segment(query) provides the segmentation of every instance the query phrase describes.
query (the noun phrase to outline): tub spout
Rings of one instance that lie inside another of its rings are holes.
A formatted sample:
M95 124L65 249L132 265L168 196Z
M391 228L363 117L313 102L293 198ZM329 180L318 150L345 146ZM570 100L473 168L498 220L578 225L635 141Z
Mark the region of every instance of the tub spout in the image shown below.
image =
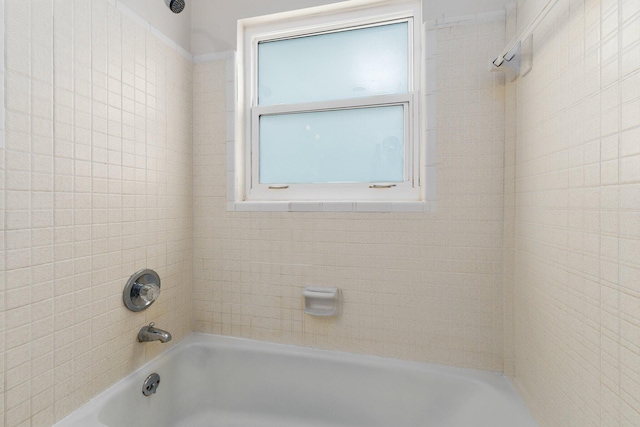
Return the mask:
M171 335L169 332L159 329L155 328L155 323L151 322L148 326L145 326L141 328L138 334L138 342L144 342L159 341L165 343L171 340Z

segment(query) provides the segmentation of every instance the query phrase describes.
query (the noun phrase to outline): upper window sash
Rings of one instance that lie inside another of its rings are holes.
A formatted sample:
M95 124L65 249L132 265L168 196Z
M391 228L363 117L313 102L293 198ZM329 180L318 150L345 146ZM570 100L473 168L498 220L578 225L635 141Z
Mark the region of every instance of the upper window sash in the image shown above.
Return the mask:
M256 69L253 90L255 94L252 106L285 104L368 97L382 95L408 93L413 90L412 73L412 56L413 18L398 19L336 29L312 34L304 33L296 36L274 39L256 39L254 48L258 54L255 59ZM306 79L313 81L316 85L308 85Z
M405 1L390 1L385 4L381 1L371 1L369 6L361 7L349 7L349 1L309 9L326 10L335 10L335 12L311 13L307 16L304 9L275 15L283 18L271 20L269 16L244 19L239 21L238 52L244 52L244 56L238 58L240 71L239 94L240 107L247 105L251 108L259 105L258 94L258 47L260 43L304 37L386 25L404 22L408 23L408 92L418 91L420 83L421 34L415 27L421 18L417 2ZM296 25L289 21L301 21ZM335 18L325 16L336 14Z

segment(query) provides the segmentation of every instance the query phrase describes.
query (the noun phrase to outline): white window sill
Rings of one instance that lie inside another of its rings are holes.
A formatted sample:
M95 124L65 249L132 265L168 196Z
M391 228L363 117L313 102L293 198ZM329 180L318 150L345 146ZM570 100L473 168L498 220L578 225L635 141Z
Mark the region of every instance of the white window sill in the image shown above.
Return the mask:
M387 202L349 202L343 201L321 202L299 202L265 201L255 202L246 201L242 202L228 202L227 207L227 211L245 212L373 212L382 213L386 212L393 213L397 212L418 213L427 213L435 211L435 203L426 201L404 202L393 201Z

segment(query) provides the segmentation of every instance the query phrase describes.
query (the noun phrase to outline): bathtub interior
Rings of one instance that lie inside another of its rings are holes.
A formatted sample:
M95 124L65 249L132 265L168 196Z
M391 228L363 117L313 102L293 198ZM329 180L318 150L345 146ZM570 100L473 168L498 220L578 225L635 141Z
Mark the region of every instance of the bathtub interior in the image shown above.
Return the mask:
M99 405L93 408L95 425L113 427L132 425L143 427L222 427L241 426L264 427L312 426L317 427L412 427L436 426L440 427L535 426L522 403L502 376L438 367L373 357L314 350L197 334L193 334L182 343L128 378ZM154 371L161 375L161 383L156 394L146 398L141 392L143 380ZM94 425L85 417L83 426Z

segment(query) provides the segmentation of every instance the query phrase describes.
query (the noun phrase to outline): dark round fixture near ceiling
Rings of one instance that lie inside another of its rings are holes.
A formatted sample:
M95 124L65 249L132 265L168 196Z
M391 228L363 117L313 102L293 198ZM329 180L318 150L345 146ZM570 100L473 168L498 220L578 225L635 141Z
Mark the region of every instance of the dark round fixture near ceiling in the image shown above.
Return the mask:
M183 0L165 0L166 5L169 7L172 12L177 14L178 13L182 12L185 6L185 1Z

